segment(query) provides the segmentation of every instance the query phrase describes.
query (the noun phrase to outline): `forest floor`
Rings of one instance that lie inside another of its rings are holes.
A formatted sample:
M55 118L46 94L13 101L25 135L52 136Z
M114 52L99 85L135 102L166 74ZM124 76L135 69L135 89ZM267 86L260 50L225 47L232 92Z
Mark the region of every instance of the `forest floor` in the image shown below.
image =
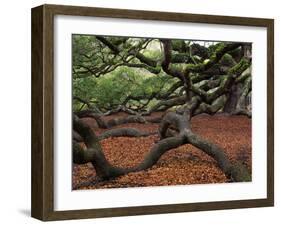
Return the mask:
M152 186L177 185L216 183L224 183L229 182L224 173L217 166L216 161L200 150L188 144L167 152L161 158L153 167L148 170L128 174L109 181L91 183L96 180L95 171L91 163L80 165L73 164L73 189L80 189L114 188ZM251 120L244 116L230 116L222 114L218 114L213 116L203 114L192 118L192 130L204 138L222 147L230 160L234 163L238 161L245 165L251 171L252 160L251 153ZM135 138L129 137L115 137L102 140L101 144L106 157L114 166L127 167L131 167L136 165L142 161L145 155L159 139L159 135L150 135L152 136ZM154 132L158 131L159 123L149 123L145 124L131 123L114 127L114 128L131 127L147 132ZM84 120L89 124L98 135L107 129L98 129L95 120L90 118L85 118ZM124 112L110 116L104 118L108 119L125 116ZM158 117L160 113L154 113L151 117Z

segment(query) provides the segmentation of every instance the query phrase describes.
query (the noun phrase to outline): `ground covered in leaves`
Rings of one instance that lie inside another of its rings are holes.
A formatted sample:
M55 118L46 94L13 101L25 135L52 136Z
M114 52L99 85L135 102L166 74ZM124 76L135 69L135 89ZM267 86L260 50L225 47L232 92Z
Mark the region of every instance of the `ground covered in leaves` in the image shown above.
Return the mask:
M156 186L171 185L201 184L210 183L222 183L229 182L224 173L218 167L214 160L199 149L187 144L175 149L173 149L163 155L156 165L154 165L151 169L135 173L131 173L109 181L103 182L96 182L96 176L95 171L91 163L80 165L73 164L73 189L119 188L124 187ZM231 116L220 114L214 116L200 115L192 118L192 127L193 131L208 140L222 147L230 160L234 163L238 161L246 166L251 172L251 120L244 116ZM122 137L109 138L102 141L102 147L107 159L115 166L128 167L134 166L142 161L145 155L159 139L158 135L150 135L152 136L138 138ZM155 123L142 124L136 123L132 123L114 127L114 128L127 127L137 128L142 131L151 132L157 131L159 124ZM98 129L95 120L90 118L84 119L90 125L97 134L106 131L106 129ZM107 116L106 119L114 117L122 117L125 113L120 113L117 115L111 116ZM150 117L158 117L160 113L156 113Z

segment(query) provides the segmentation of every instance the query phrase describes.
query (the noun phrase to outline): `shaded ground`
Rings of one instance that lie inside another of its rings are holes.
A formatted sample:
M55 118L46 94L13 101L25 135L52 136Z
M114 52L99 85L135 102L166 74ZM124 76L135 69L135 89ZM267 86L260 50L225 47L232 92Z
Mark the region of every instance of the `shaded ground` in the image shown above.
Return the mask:
M220 183L228 182L228 180L219 168L213 159L198 149L188 144L175 149L171 150L163 155L156 165L154 165L151 169L135 173L128 174L107 182L90 183L96 179L95 171L90 163L82 165L73 164L73 188L86 189L106 188L129 187L170 185L187 184ZM218 114L214 116L204 115L200 115L192 118L192 127L194 132L222 147L229 158L233 162L239 161L244 164L251 170L251 120L244 116L230 116ZM107 158L113 165L125 167L131 167L143 160L144 156L150 149L155 142L159 139L158 135L150 135L152 136L137 138L121 137L109 138L102 141L102 147ZM133 127L146 132L153 132L158 130L159 124L155 123L143 124L131 123L115 127L113 128L128 127ZM97 134L107 130L105 129L98 129L94 119L86 118L85 121L90 124ZM109 116L105 119L124 116L124 112L117 115ZM160 113L154 113L151 117L157 117Z

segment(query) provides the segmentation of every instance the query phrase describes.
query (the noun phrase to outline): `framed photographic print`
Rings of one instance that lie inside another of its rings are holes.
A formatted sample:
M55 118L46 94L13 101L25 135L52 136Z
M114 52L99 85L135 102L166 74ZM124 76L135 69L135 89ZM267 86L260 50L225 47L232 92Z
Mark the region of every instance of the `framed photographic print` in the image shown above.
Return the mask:
M32 9L32 216L42 220L55 220L106 217L241 208L274 206L274 135L274 99L273 94L274 68L274 21L269 19L203 15L53 5L43 5Z

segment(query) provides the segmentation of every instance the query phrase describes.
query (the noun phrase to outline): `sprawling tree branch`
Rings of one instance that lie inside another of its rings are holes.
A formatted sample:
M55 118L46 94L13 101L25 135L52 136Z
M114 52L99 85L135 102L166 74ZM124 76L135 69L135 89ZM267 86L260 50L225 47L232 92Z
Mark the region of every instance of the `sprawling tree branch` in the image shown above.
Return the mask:
M91 162L95 169L98 177L103 180L114 178L129 173L148 169L154 165L164 153L185 144L193 145L214 159L218 166L227 177L235 181L249 181L251 177L246 168L238 164L230 162L227 156L220 147L200 137L192 131L190 123L192 116L203 113L213 114L228 109L231 114L243 114L251 117L250 102L251 96L251 57L249 45L241 43L218 43L209 47L205 47L181 40L158 40L161 51L157 52L157 57L150 57L145 51L152 39L134 40L127 38L115 39L96 35L96 47L101 49L96 56L85 55L86 63L78 62L73 70L73 74L100 76L114 71L117 67L140 68L136 73L144 69L158 76L167 75L174 77L173 84L160 89L156 92L149 91L128 92L120 99L120 103L107 104L98 111L93 112L93 105L79 97L74 97L74 99L88 106L88 110L79 111L75 113L73 123L74 132L73 137L73 158L75 163L80 164ZM131 168L122 168L114 166L106 159L99 141L111 137L127 136L132 137L149 136L155 133L147 133L131 128L122 128L107 130L99 136L86 124L78 118L91 117L95 119L99 128L109 129L122 124L135 123L160 122L159 129L160 140L148 151L143 161ZM156 120L143 117L155 111L164 111L177 107L176 111L167 113ZM123 110L131 115L124 117L107 120L102 116L115 113ZM85 142L86 148L82 148L77 142ZM93 58L96 64L89 63ZM165 85L170 82L165 81Z
M135 172L147 169L154 166L163 154L170 150L178 147L181 145L189 143L203 151L216 160L220 168L227 176L236 181L246 181L250 180L249 174L245 168L238 168L230 163L221 148L203 139L191 131L190 123L188 115L184 114L183 116L182 116L172 112L166 114L160 125L159 132L161 140L153 146L144 158L144 160L136 166L131 168L123 168L112 166L106 158L99 143L99 139L89 127L76 117L74 117L73 125L75 130L82 136L88 149L84 150L74 142L73 149L73 156L74 162L80 164L88 162L92 163L96 171L98 177L104 180L117 177L131 172ZM170 127L178 131L178 135L171 137L167 137L166 134Z

